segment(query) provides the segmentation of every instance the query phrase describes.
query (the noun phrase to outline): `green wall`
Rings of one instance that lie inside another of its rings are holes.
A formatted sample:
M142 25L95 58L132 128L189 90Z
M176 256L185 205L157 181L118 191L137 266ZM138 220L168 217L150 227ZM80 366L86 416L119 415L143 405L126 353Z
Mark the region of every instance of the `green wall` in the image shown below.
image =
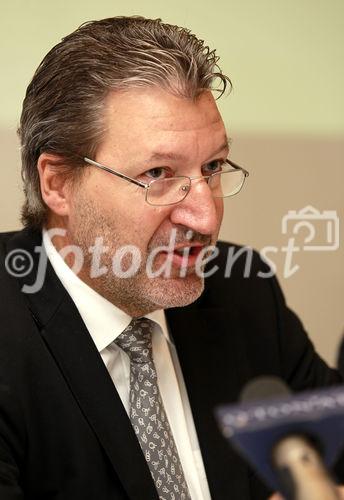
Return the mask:
M140 14L149 17L161 17L168 22L187 26L217 49L222 61L222 68L233 78L234 90L230 98L222 101L221 108L231 129L237 132L266 132L337 135L344 135L344 101L343 97L344 79L344 0L219 0L215 2L184 1L178 0L168 2L128 0L124 2L105 0L44 1L40 0L3 0L1 6L1 106L0 127L15 130L25 89L35 69L46 52L66 34L87 20L111 16Z

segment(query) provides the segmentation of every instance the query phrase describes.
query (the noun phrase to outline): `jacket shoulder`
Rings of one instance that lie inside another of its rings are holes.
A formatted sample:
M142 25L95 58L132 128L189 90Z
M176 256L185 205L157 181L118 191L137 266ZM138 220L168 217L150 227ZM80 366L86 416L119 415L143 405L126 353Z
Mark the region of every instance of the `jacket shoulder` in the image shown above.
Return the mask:
M262 259L259 253L251 247L238 245L233 243L220 241L217 245L215 256L207 265L205 271L205 289L199 301L203 305L219 307L223 306L227 307L232 303L240 304L241 308L246 303L251 300L255 302L264 298L271 297L272 287L276 280L273 272L266 262Z
M15 269L11 256L15 256L14 252L25 251L17 240L17 238L22 238L26 230L21 231L13 231L4 233L0 233L0 290L2 298L0 302L0 342L2 347L13 345L19 342L29 334L29 325L33 324L32 316L29 309L28 304L21 290L20 281L17 279L20 273L20 269Z
M10 231L6 232L1 232L0 235L0 253L5 252L6 247L8 242L15 236L21 232L22 231Z

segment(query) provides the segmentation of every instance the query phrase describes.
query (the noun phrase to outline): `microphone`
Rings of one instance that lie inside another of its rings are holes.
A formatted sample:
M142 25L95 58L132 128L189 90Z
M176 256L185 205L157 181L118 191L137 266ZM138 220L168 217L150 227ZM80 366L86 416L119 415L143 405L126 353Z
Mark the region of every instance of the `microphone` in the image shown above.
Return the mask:
M333 500L339 498L335 485L327 470L334 462L339 452L344 445L344 388L340 387L303 392L292 396L287 386L280 380L275 377L261 377L250 382L243 390L240 404L219 407L216 411L216 416L223 434L254 468L265 482L275 490L279 490L289 500Z

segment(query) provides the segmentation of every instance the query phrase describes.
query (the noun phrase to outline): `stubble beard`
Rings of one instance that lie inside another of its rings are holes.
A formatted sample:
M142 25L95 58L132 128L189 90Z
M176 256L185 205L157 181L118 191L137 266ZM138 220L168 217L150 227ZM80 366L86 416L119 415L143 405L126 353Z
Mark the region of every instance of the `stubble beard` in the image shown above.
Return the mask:
M79 276L85 283L116 306L135 318L159 309L185 306L195 301L202 293L204 289L204 278L193 270L188 270L185 277L178 276L177 270L172 270L171 277L164 277L164 275L153 277L148 276L146 266L147 257L153 249L160 245L158 241L154 240L149 243L147 251L142 251L142 259L140 267L134 276L122 278L115 275L112 268L112 258L121 246L134 243L119 240L118 234L125 234L125 228L118 225L116 232L116 220L110 219L88 200L80 200L77 213L83 214L83 218L69 230L69 236L72 242L81 248L84 258L84 264ZM103 246L108 248L101 258L101 264L107 267L107 273L97 277L91 277L92 257L89 251L90 246L94 245L97 237L103 237ZM131 263L123 259L122 264L123 268ZM108 220L113 220L113 226L109 225Z

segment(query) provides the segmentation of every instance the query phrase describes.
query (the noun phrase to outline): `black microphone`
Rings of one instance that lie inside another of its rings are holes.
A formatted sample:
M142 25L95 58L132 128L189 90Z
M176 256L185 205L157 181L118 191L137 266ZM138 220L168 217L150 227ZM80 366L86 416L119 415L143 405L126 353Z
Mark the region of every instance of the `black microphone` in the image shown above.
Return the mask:
M274 377L262 377L248 383L243 390L240 404L222 407L218 409L216 413L222 432L257 471L262 478L274 489L281 491L287 500L336 500L340 498L327 467L333 463L338 453L344 444L344 389L340 387L305 392L292 396L289 389L281 380Z

